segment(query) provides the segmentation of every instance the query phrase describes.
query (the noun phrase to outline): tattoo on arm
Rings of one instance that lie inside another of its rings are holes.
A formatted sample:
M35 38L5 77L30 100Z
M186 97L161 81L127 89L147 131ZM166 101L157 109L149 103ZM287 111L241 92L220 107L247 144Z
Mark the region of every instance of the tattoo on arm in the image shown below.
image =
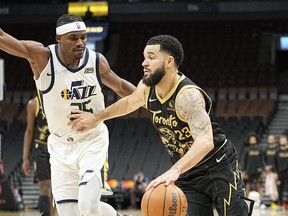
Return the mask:
M178 114L188 122L192 134L194 139L199 136L206 134L211 126L210 118L205 109L205 102L203 96L199 90L197 89L187 89L182 92L177 96L175 105L177 110Z

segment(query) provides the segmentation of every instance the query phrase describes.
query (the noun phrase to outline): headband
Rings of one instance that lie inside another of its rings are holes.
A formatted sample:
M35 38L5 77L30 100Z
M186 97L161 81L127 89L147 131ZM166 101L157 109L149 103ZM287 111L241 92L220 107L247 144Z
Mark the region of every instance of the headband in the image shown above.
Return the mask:
M81 31L86 30L86 26L84 22L80 21L78 22L74 22L66 24L63 25L56 28L56 33L57 35L61 35L65 34L69 32L77 31Z

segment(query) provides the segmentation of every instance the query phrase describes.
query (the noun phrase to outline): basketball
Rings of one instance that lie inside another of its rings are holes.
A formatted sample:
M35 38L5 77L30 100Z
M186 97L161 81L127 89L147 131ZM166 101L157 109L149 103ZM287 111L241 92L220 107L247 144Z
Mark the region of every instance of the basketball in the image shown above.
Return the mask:
M174 184L170 184L166 187L163 183L155 187L151 188L145 192L142 198L141 205L141 211L143 216L186 216L188 207L187 200L182 190Z

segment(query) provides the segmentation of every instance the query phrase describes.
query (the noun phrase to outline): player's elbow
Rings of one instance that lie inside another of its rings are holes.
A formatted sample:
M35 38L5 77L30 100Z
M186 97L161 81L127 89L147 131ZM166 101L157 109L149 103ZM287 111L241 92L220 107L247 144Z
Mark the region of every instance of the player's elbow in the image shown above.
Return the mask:
M214 149L214 143L213 138L207 137L203 139L205 139L206 140L202 143L205 143L205 147L207 152L209 152Z
M32 136L34 134L34 130L30 128L27 128L26 131L25 131L28 136Z

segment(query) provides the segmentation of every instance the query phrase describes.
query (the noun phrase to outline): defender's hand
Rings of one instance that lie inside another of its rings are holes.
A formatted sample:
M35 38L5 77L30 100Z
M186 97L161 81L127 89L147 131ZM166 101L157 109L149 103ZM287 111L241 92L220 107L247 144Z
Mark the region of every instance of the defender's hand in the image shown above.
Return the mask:
M67 126L71 126L71 128L76 130L77 131L86 131L89 129L96 127L96 126L101 122L97 120L96 116L92 113L79 110L73 110L73 112L69 115L66 117L71 120L70 121Z

